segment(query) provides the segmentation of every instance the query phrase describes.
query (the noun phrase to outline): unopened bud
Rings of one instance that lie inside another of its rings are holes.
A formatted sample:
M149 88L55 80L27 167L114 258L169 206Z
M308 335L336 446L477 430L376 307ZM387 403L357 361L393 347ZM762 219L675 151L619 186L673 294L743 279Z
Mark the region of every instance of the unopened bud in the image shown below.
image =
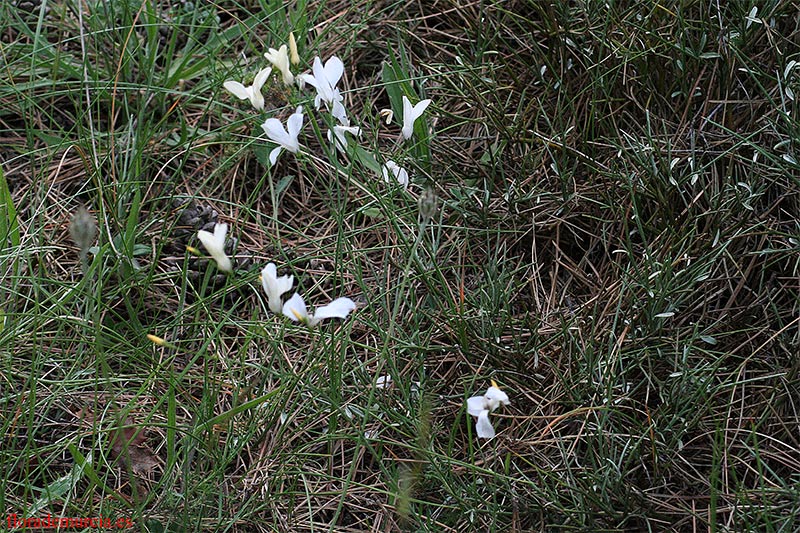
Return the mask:
M424 188L419 200L419 212L423 220L428 220L434 216L437 210L438 198L432 186L429 185Z
M94 218L87 209L82 206L79 207L70 220L69 231L71 237L75 243L79 248L82 258L86 254L96 238L97 232L97 226Z
M170 348L175 348L175 346L164 339L155 335L151 334L146 334L147 338L152 342L158 346Z
M293 32L290 32L289 37L289 42L290 62L295 65L299 64L300 60L298 53L297 44Z

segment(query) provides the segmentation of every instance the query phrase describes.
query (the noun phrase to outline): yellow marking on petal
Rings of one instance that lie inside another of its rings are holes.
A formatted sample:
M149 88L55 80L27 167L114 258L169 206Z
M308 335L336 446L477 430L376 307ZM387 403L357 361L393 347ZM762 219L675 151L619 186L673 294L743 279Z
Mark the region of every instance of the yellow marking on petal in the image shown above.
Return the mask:
M293 308L290 308L290 310L298 320L298 321L305 322L305 318Z

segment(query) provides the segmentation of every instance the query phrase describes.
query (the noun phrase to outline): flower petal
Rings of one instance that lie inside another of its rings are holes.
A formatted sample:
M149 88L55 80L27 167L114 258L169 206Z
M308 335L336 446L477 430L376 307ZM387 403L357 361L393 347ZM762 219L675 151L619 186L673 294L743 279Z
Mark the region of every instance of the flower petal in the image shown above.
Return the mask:
M331 56L325 64L324 70L325 76L332 89L336 86L342 77L344 70L343 62L336 56Z
M332 106L331 114L343 125L349 125L349 120L346 115L346 110L341 102L341 97L338 99L334 99ZM338 90L337 95L338 97Z
M298 293L294 293L294 295L283 304L282 312L285 316L294 321L299 321L305 323L309 323L309 317L305 303L302 297Z
M431 102L431 99L425 99L420 101L415 105L413 106L412 110L412 114L413 120L417 120L424 112Z
M484 396L487 402L488 407L490 411L494 411L500 405L509 405L510 403L508 395L497 387L491 386L487 390Z
M262 124L262 128L269 139L283 145L289 139L289 135L286 131L282 123L277 118L269 118Z
M241 83L233 80L223 82L223 87L232 94L238 98L243 100L249 98L249 92L245 86Z
M408 98L404 95L402 96L403 110L403 120L402 135L405 140L409 139L413 136L414 124L416 120L420 117L431 102L430 99L421 100L416 105L412 106Z
M277 269L275 263L268 263L262 271L262 283L265 283L265 280L270 279L268 280L273 280L277 278Z
M278 157L283 149L283 147L282 146L278 146L272 150L269 155L270 166L274 166L275 165Z
M268 297L268 304L271 311L277 314L282 312L281 296L292 288L293 284L293 276L284 276L278 277L276 267L274 263L269 263L262 271L261 276L262 286Z
M265 102L262 94L259 88L257 91L254 87L251 87L252 94L250 96L250 101L253 107L257 110L263 110Z
M487 409L486 401L484 396L476 396L468 398L467 403L467 409L469 414L477 417L483 411Z
M198 238L217 264L217 267L224 272L232 272L232 263L226 254L224 249L225 243L225 238L227 230L227 224L216 224L214 230L213 234L203 230L198 231Z
M222 248L224 248L225 238L227 233L228 225L225 223L216 223L214 229L214 237L218 242Z
M253 83L253 87L254 91L260 93L263 86L271 73L272 69L273 68L267 67L258 72Z
M316 323L327 318L346 318L349 313L356 307L354 302L350 298L344 297L336 299L327 305L316 309L314 315L314 322Z
M286 149L295 153L299 150L298 136L301 129L302 129L304 117L302 110L302 106L298 106L296 112L289 117L287 121L287 131L288 129L287 137L289 142L284 145Z
M476 425L476 430L478 438L490 439L495 436L495 431L489 419L489 410L484 410L478 415Z
M318 87L318 83L315 77L310 74L305 73L297 75L297 81L299 85L307 83L311 85L316 89ZM301 85L301 89L303 88Z

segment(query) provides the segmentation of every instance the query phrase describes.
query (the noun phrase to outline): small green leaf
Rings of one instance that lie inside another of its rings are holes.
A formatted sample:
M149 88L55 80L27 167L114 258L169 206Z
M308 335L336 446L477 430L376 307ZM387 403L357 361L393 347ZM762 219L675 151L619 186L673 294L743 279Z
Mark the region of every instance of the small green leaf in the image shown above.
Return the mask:
M43 491L43 496L36 500L30 508L25 512L26 516L36 516L45 508L55 501L62 500L65 495L74 489L78 482L82 477L85 463L78 463L76 462L69 473L57 479L48 485Z
M364 215L371 218L382 218L382 215L380 209L376 208L361 208L363 209L359 209L359 212Z
M151 254L151 249L149 246L142 244L134 244L133 249L133 256L142 256Z
M11 246L18 247L20 243L20 234L17 215L6 179L3 172L2 167L0 167L0 240L0 248L4 247L3 244L6 238L10 238Z

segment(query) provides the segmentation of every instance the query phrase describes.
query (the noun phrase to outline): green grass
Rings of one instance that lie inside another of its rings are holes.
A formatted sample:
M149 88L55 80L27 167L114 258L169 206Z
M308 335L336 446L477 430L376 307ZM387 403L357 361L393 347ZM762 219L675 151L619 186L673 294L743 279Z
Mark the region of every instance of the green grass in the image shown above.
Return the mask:
M558 2L402 3L158 2L60 0L41 4L5 2L0 15L0 508L20 516L130 518L138 531L691 531L795 531L800 520L800 223L797 102L800 76L796 4L781 0L754 7L750 4ZM284 87L274 75L264 88L266 110L259 113L221 89L228 78L250 83L266 49L286 43L291 30L298 38L302 70L335 53L346 65L340 86L351 121L365 130L348 156L337 156L325 137L330 116L313 108L313 92ZM268 261L290 275L312 309L342 295L359 305L352 316L310 329L269 313L258 275ZM285 121L298 104L307 110L300 155L284 152L274 168L265 165L270 149L259 125L269 116ZM236 272L227 277L185 247L201 248L195 231L215 219L227 222ZM479 441L463 402L485 390L493 378L510 395L511 405L491 414L498 436ZM99 230L85 267L70 236L69 221L82 205L93 214ZM434 100L411 142L399 142L402 95ZM384 183L377 170L389 158L410 170L409 190ZM377 111L392 107L394 124L384 125ZM148 333L167 339L168 347L153 344ZM386 374L392 387L374 386Z

